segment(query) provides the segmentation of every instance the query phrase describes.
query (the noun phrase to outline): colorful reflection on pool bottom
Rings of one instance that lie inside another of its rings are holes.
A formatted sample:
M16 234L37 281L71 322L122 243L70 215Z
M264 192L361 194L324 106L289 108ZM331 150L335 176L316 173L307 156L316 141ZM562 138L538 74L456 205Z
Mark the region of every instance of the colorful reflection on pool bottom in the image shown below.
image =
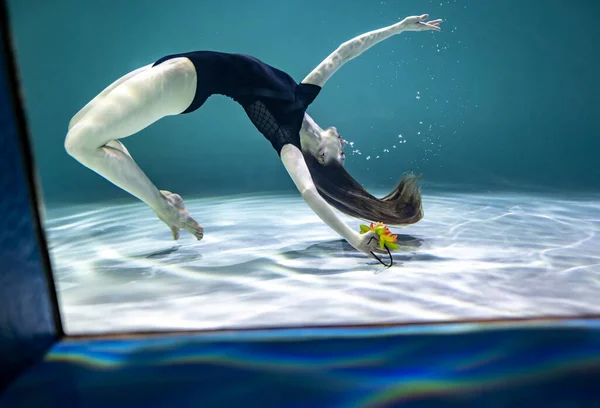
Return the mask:
M562 323L463 325L362 329L320 329L236 332L131 339L67 340L55 346L42 363L30 370L10 388L0 401L0 407L218 407L241 406L276 407L386 407L390 406L499 407L513 406L576 407L600 407L600 322L571 321Z

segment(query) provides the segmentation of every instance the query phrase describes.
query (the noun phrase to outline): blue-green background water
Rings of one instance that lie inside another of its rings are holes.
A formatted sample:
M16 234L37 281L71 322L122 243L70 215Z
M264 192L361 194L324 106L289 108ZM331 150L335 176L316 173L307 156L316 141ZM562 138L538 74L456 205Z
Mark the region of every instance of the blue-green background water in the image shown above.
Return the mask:
M362 33L394 23L404 16L425 13L444 20L442 33L404 33L379 44L341 69L328 83L308 111L322 127L333 125L362 153L348 157L347 166L354 176L369 187L390 189L403 171L423 172L425 188L439 184L481 189L557 188L571 190L599 189L600 166L597 159L600 146L598 61L600 53L597 25L600 3L592 0L508 0L491 2L478 0L434 1L307 0L215 1L174 0L169 2L63 0L56 2L13 0L9 2L15 43L35 156L46 202L86 202L129 196L70 158L63 148L69 118L106 86L126 73L170 53L207 49L250 54L288 72L299 81L342 42ZM214 96L195 114L166 118L123 142L157 186L189 196L295 189L270 145L252 126L242 109L226 97Z

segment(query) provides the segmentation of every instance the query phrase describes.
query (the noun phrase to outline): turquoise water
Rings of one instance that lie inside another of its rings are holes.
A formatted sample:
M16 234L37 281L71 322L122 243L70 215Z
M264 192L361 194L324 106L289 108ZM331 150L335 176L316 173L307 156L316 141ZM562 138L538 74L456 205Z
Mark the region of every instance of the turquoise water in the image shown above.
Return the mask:
M124 330L382 321L401 321L596 313L595 299L600 295L598 150L600 146L598 83L595 66L600 57L593 29L600 5L592 1L510 1L487 3L476 1L296 1L228 2L180 0L164 3L102 1L94 3L65 0L58 4L16 0L9 2L26 111L47 215L45 222L65 323L69 331ZM345 164L354 177L371 190L384 195L405 171L423 173L424 221L397 231L406 241L396 256L397 266L385 272L349 248L304 205L273 149L254 129L241 108L225 97L212 97L201 110L191 115L166 118L123 142L157 187L180 193L207 233L200 244L185 236L175 244L165 226L145 207L68 156L63 146L69 119L102 89L120 76L167 54L202 49L249 53L301 79L342 42L362 33L394 23L405 16L423 13L445 20L440 33L404 33L379 44L342 68L328 83L308 111L322 127L333 125L353 144ZM123 319L106 318L107 313L122 312ZM260 230L265 223L272 223L272 230Z

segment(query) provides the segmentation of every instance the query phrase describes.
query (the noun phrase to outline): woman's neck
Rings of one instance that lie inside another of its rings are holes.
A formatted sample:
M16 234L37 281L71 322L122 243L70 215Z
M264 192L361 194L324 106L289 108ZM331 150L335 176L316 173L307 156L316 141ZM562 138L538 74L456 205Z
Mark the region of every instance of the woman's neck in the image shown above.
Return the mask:
M323 131L309 115L305 113L302 125L300 131L300 139L303 152L304 151L308 151L315 154L321 137L321 132Z

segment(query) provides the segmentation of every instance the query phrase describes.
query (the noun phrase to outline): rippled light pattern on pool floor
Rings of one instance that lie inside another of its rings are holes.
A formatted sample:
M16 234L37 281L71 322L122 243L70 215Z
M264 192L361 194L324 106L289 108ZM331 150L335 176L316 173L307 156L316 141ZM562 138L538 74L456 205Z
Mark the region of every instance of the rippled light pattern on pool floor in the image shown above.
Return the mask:
M167 227L143 204L98 203L93 205L48 208L46 225L64 323L68 333L238 327L372 323L600 313L600 196L570 198L517 194L438 194L424 194L425 218L415 226L391 229L398 234L402 248L394 254L396 265L390 270L356 252L317 218L299 196L241 196L186 200L187 208L205 228L205 238L198 242L185 232L176 243ZM356 231L361 222L349 220Z

